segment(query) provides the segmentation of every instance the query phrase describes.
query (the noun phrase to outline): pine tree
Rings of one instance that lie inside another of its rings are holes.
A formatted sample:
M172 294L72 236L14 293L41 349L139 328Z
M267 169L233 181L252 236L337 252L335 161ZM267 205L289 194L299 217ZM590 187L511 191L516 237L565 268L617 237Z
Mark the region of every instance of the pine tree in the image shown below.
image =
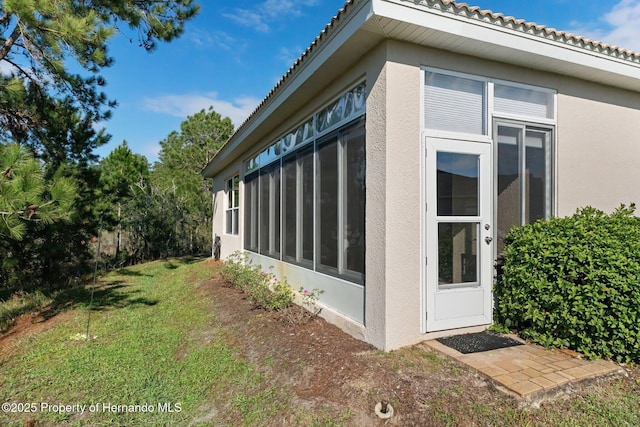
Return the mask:
M42 164L32 156L23 148L16 144L0 146L0 236L4 239L9 239L20 241L25 237L26 225L28 221L40 222L49 224L57 220L63 220L69 218L75 195L75 186L70 179L63 177L55 177L50 182L45 182Z
M126 34L130 31L137 35L139 45L149 51L153 50L159 41L170 41L182 33L184 23L195 15L200 7L192 0L169 0L165 1L143 0L55 0L2 0L0 4L0 29L2 33L0 52L0 64L11 71L0 84L0 93L12 91L15 96L13 111L3 111L5 131L20 131L23 125L38 119L32 107L34 98L52 96L58 99L70 98L79 109L92 115L96 121L108 118L108 108L115 106L100 89L106 83L99 74L100 70L111 65L113 60L108 53L108 41L117 34ZM18 102L22 91L32 97L31 102ZM85 75L77 74L70 70L79 68L84 71ZM18 82L22 83L23 89L18 88Z

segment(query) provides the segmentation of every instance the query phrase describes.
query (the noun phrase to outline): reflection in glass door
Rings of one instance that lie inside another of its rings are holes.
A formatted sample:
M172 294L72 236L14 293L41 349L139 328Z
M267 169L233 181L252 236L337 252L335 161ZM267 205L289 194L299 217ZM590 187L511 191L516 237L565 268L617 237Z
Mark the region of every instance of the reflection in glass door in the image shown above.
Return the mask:
M475 154L468 154L439 151L436 153L437 181L438 249L438 282L440 286L463 284L478 284L477 239L479 222L453 222L448 219L458 216L468 218L478 217L479 208L479 198L478 179L480 156Z
M551 129L526 125L518 123L505 123L496 124L496 182L497 212L496 234L497 240L497 255L502 254L504 247L504 238L512 227L532 223L539 219L550 218L552 206L551 189Z

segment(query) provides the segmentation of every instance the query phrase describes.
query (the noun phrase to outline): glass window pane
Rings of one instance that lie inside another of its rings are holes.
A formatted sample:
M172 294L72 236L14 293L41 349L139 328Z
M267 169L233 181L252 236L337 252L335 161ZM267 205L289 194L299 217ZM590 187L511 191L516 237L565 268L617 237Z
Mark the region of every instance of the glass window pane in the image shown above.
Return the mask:
M235 235L237 235L239 231L238 229L239 219L239 209L235 209L231 212L233 212L232 217L233 215L232 222L232 233Z
M552 93L533 89L496 84L494 87L494 110L500 112L544 118L554 118L553 105L554 98Z
M318 149L318 186L317 190L318 204L318 208L316 212L318 223L318 231L317 236L318 240L319 264L334 268L338 268L338 179L337 156L337 138L334 137L330 143L325 143L322 147Z
M547 133L539 131L527 130L525 141L525 178L526 182L525 191L525 223L532 223L539 219L545 219L546 195L546 137Z
M256 251L257 233L257 223L256 225L258 203L257 205L257 182L258 184L257 174L255 174L245 177L245 195L244 216L245 226L244 233L245 247L246 249Z
M238 206L239 208L239 176L235 176L233 180L233 207L237 208Z
M283 168L283 227L283 243L284 247L283 252L285 256L296 259L296 231L297 193L297 158L295 156L285 160Z
M446 74L432 72L425 72L425 78L424 97L425 127L433 129L481 135L487 134L485 123L485 82Z
M469 283L478 283L478 265L477 261L478 247L478 233L479 223L438 223L438 277L439 285L445 285Z
M314 229L313 220L313 204L314 186L313 155L313 151L309 150L303 154L300 163L302 169L301 216L302 259L313 262Z
M504 247L504 238L510 229L514 226L521 225L521 189L520 166L520 149L522 137L522 132L521 128L505 126L498 126L497 145L498 154L497 165L497 199L497 250L498 254L502 254Z
M437 152L437 192L438 196L437 207L437 215L442 216L477 216L479 211L478 203L479 199L479 156L474 154L467 154L444 152Z
M271 173L272 187L270 197L272 201L272 222L271 227L273 230L271 237L274 240L271 246L273 249L272 255L279 256L280 252L280 248L281 236L280 232L281 226L280 220L281 204L281 175L280 173L281 169L279 163L274 167L274 169Z
M344 248L346 257L345 264L346 269L364 274L365 270L365 179L366 175L365 166L365 137L364 128L361 126L345 134L343 138L345 142L345 174L344 193L345 197L344 204L345 211L344 216L345 231L344 240Z
M259 220L259 248L261 254L267 254L269 250L269 237L270 231L269 227L270 221L270 177L268 169L263 169L261 173L259 191L260 195Z
M226 213L226 227L225 229L227 234L233 234L233 211L231 210L227 210Z

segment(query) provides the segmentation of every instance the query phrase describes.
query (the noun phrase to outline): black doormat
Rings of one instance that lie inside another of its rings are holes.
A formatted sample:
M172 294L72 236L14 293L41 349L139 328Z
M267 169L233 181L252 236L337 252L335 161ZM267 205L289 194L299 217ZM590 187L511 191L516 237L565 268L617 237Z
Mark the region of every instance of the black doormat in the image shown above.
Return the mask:
M485 331L477 333L473 333L442 338L437 339L437 341L464 354L483 352L503 348L522 345L522 343L513 339L504 336L500 334L488 331Z

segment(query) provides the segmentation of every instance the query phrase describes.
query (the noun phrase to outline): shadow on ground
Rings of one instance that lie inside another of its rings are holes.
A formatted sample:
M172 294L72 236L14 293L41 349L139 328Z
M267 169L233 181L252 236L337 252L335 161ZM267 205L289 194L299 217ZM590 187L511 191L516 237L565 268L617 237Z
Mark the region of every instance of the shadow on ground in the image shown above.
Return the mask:
M160 301L141 297L136 297L135 294L140 293L137 290L124 292L121 291L125 286L123 281L113 281L106 284L97 285L93 292L93 300L92 297L92 289L88 287L70 289L59 293L54 298L52 304L40 313L44 319L49 319L64 310L71 308L91 309L95 311L99 311L111 309L119 309L134 306L156 306Z
M47 299L51 299L51 303L39 308L33 305L16 308L9 313L5 309L5 314L13 320L0 323L0 335L11 328L17 318L30 312L35 316L40 317L42 321L48 320L63 311L75 308L88 309L90 305L92 310L98 311L128 307L156 306L160 301L138 296L139 291L133 290L122 291L126 284L126 280L113 279L109 280L108 271L100 271L99 274L102 278L97 285L92 286L92 276L85 276L84 280L78 278L73 285L65 288L42 289L36 288L30 289L26 292L34 292L39 290ZM162 266L167 269L174 270L182 266L195 263L208 258L204 256L188 256L180 258L166 260ZM131 266L116 270L115 274L125 277L154 277L154 275L139 271ZM19 290L13 289L0 290L0 301L9 299Z

